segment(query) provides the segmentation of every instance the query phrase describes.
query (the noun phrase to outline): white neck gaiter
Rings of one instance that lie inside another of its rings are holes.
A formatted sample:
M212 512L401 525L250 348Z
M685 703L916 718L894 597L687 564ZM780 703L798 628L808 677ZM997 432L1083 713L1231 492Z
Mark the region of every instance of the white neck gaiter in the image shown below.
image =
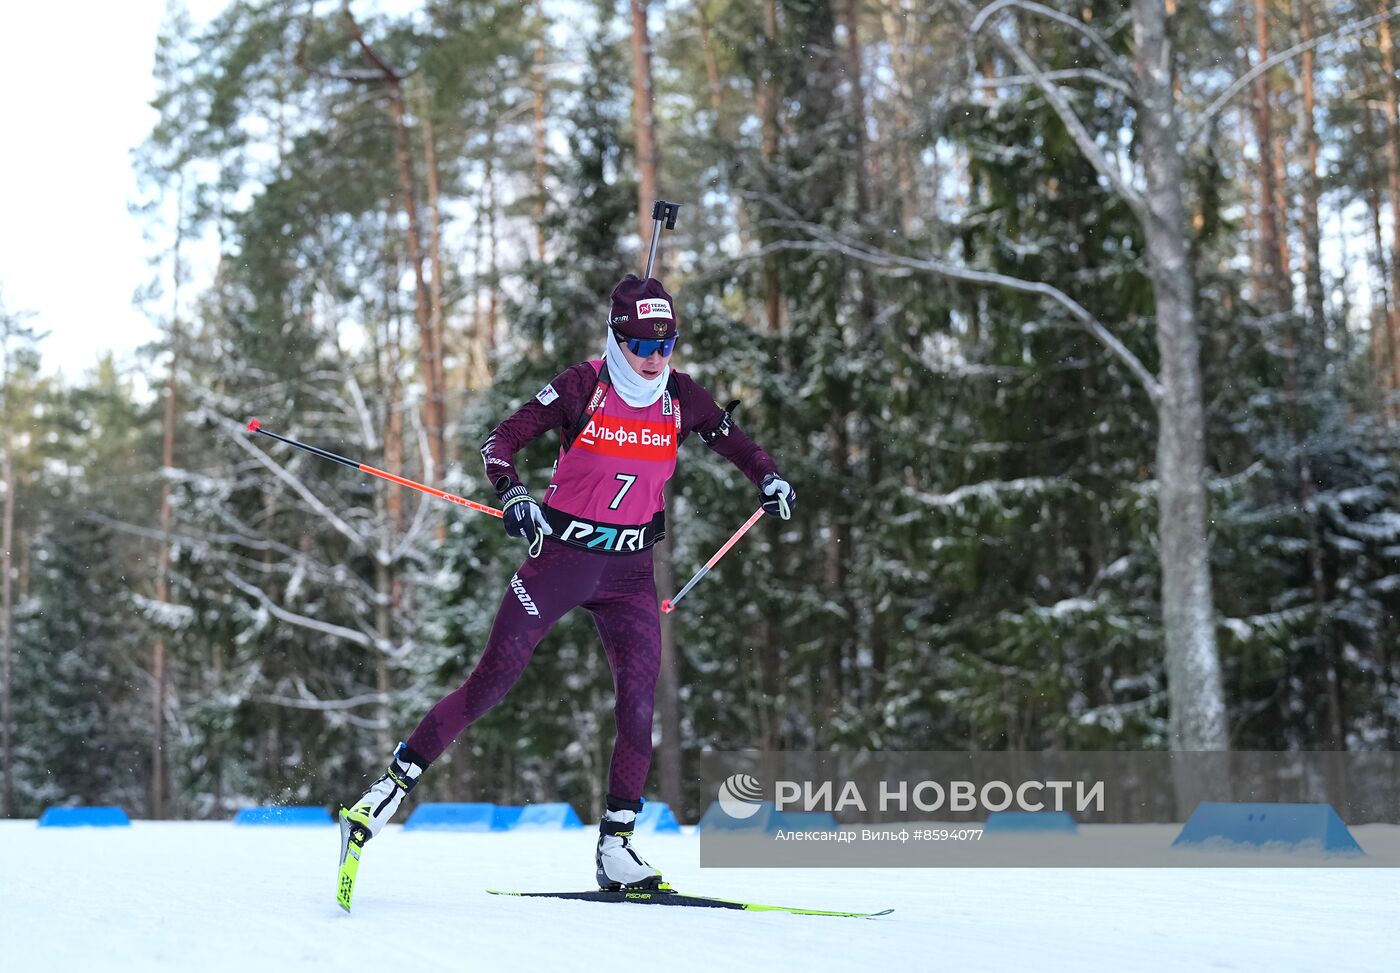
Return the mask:
M612 386L629 406L638 408L650 406L659 399L669 379L670 365L666 365L656 379L648 380L638 373L627 360L614 332L609 327L605 341L604 356Z

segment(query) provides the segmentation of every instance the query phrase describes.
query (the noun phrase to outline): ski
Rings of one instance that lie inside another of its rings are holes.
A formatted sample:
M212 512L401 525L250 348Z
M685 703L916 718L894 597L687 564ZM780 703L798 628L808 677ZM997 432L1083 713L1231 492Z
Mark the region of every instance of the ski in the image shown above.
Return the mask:
M362 848L369 837L368 827L363 823L352 819L343 807L339 812L340 834L340 860L336 899L340 907L349 914L353 893Z
M598 890L578 892L516 892L488 889L489 894L517 897L535 897L609 903L632 903L643 905L723 909L759 912L777 912L790 914L858 918L872 918L891 914L895 910L889 909L876 912L856 912L808 909L770 905L679 893L672 890Z

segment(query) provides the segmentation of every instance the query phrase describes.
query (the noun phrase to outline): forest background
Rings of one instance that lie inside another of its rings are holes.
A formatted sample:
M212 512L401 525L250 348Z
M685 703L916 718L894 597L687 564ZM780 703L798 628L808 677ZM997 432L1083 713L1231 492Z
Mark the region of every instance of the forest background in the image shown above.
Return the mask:
M1087 2L859 0L424 0L420 3L237 0L203 25L172 4L157 47L158 124L135 155L154 249L142 307L163 334L132 370L110 359L75 380L46 373L25 308L0 305L0 812L29 817L56 803L118 803L145 817L222 818L248 803L330 804L351 798L432 703L469 673L521 550L494 521L247 435L247 421L490 503L476 450L493 426L567 365L600 353L607 295L620 274L640 269L653 198L683 203L658 272L677 299L682 336L675 362L724 400L742 399L739 421L775 458L801 498L792 522L761 522L666 622L651 793L691 817L709 802L693 785L694 755L708 749L1396 749L1400 722L1395 646L1400 630L1400 91L1392 9L1381 3L1266 0ZM602 803L611 738L611 681L596 635L584 615L557 626L512 694L434 766L428 799ZM757 506L753 486L696 440L685 447L671 499L672 538L658 550L658 590L671 594ZM543 490L557 444L540 440L523 457L527 485Z

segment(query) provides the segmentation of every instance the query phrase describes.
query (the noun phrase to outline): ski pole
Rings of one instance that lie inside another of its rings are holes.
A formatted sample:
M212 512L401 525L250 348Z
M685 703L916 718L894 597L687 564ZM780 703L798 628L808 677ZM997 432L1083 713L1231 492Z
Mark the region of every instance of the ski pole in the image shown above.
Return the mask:
M259 419L251 419L247 427L249 431L258 433L340 464L422 492L476 511L499 517L503 516L502 511L434 488L353 460L332 452L262 429Z
M710 570L728 551L764 514L765 510L761 506L728 540L673 598L663 600L661 607L662 613L670 613L674 611L677 604Z
M674 229L680 204L657 199L653 205L652 215L653 223L653 231L645 267L644 279L651 278L663 224L665 229Z

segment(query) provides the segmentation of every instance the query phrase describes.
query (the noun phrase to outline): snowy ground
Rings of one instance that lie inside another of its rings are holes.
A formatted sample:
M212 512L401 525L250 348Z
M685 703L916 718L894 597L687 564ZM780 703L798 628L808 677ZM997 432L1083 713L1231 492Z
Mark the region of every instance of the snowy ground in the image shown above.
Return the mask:
M1400 868L955 869L700 869L694 835L640 836L639 847L683 890L769 903L844 910L896 909L890 917L866 920L514 899L486 895L483 889L586 889L592 884L592 832L457 834L387 831L366 848L352 918L334 904L336 829L254 828L215 823L136 823L129 829L40 829L31 821L0 821L0 967L9 972L87 970L271 971L534 970L558 971L616 969L673 971L898 969L903 970L1393 970L1400 951Z

